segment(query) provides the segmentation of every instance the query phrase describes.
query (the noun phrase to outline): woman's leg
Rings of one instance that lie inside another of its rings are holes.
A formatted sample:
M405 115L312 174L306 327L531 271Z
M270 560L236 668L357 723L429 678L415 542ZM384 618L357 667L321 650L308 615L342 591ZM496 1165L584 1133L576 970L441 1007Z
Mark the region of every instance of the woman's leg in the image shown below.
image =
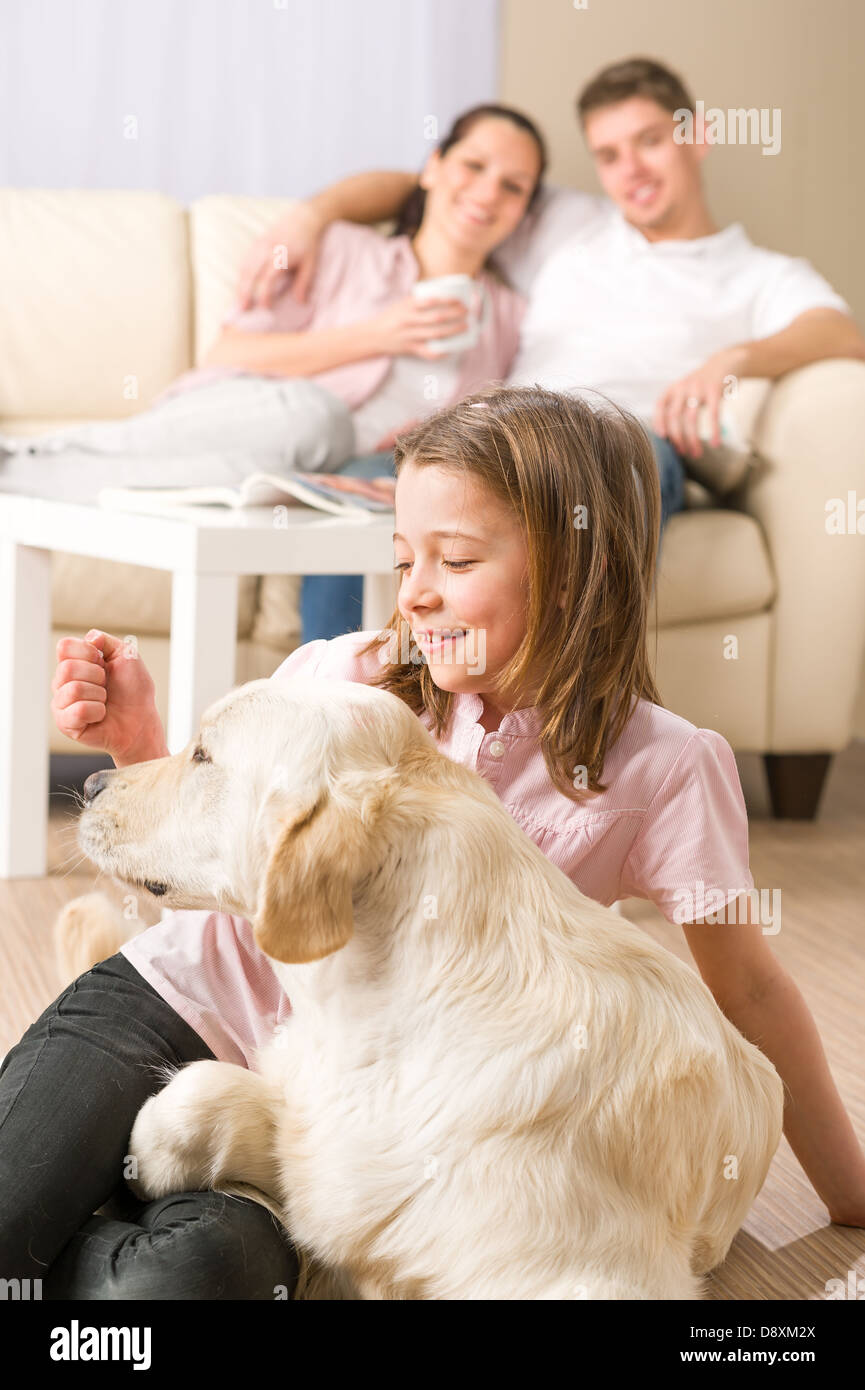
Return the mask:
M44 1298L272 1298L274 1283L293 1288L298 1262L286 1232L255 1202L211 1192L177 1194L149 1204L136 1203L122 1178L134 1118L146 1099L167 1083L160 1069L214 1056L204 1042L119 952L74 981L26 1032L0 1065L0 1277L8 1279L42 1278Z
M25 440L0 440L0 489L8 491L36 491L42 495L66 495L70 475L93 496L101 487L236 485L253 471L335 471L351 456L355 446L352 414L341 399L308 379L243 376L194 387L125 420L100 422Z
M360 630L362 621L363 575L317 575L303 577L299 604L302 627L302 640L304 644L318 638L330 639L346 632ZM343 466L329 471L340 474L368 478L394 475L394 456L392 450L351 459Z

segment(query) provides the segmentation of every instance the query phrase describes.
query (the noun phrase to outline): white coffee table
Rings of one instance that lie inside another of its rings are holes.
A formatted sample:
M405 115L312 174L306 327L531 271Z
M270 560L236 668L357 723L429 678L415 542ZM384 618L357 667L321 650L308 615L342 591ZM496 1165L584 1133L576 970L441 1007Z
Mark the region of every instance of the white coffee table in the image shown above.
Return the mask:
M285 508L275 517L272 506L238 510L210 507L177 507L171 516L110 512L96 506L9 494L0 496L0 877L41 877L45 875L49 777L46 711L51 699L51 551L61 551L135 564L172 572L168 746L173 754L189 741L205 708L235 685L238 577L245 574L364 574L363 630L383 627L392 613L399 579L393 570L393 512L374 514L361 524L302 507Z

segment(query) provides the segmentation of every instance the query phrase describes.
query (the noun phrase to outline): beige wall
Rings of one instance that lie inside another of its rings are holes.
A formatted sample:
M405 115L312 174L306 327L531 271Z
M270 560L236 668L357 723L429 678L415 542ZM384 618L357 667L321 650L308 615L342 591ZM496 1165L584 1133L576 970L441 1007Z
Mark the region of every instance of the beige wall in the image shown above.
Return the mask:
M862 69L865 62L865 0L617 0L588 0L587 9L576 9L571 0L502 0L501 100L524 109L537 120L549 140L551 181L600 192L574 113L575 94L596 71L610 62L636 55L652 56L678 71L694 96L710 108L781 108L781 150L776 156L764 156L758 146L716 146L703 165L711 212L719 225L741 220L753 241L785 253L807 256L848 301L860 323L865 324L865 257L862 252L862 229L865 224L865 160L862 149Z

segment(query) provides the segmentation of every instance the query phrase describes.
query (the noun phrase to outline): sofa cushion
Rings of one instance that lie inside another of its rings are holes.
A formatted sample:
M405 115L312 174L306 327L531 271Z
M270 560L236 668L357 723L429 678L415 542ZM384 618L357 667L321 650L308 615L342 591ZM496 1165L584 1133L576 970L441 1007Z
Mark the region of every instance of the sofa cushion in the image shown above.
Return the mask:
M684 510L711 509L717 508L718 498L704 485L686 475L684 482Z
M292 649L301 643L302 627L300 609L301 576L293 575L269 574L261 577L257 598L257 604L250 635L251 641L278 649Z
M52 625L70 634L83 633L93 626L118 635L135 634L167 635L170 631L171 572L62 552L52 552ZM255 576L240 576L239 581L237 637L242 639L250 636L257 602L259 578Z
M740 512L717 509L678 513L669 518L662 537L656 594L650 612L650 631L656 619L660 627L758 613L769 607L775 598L775 582L762 529L752 517Z
M85 420L123 417L142 409L190 364L190 282L186 214L182 206L170 197L153 192L2 189L0 193L0 301L3 305L3 332L0 341L0 419L37 417L45 427L58 417Z
M289 198L213 195L196 200L189 208L190 255L194 282L194 361L196 365L218 336L222 319L235 303L239 269L253 241L298 199Z

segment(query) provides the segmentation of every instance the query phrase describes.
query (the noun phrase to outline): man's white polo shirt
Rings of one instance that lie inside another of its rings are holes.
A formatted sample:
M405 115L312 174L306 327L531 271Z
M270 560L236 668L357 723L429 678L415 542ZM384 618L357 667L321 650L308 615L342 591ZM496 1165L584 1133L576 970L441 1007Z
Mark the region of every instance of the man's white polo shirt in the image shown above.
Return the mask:
M508 381L515 386L538 383L554 390L597 390L650 423L656 400L671 383L693 370L719 349L777 333L808 309L826 306L850 314L849 306L807 261L754 246L738 222L715 234L694 239L649 242L608 199L565 189L546 188L533 215L501 246L495 259L516 289L530 298L522 326L519 351Z

